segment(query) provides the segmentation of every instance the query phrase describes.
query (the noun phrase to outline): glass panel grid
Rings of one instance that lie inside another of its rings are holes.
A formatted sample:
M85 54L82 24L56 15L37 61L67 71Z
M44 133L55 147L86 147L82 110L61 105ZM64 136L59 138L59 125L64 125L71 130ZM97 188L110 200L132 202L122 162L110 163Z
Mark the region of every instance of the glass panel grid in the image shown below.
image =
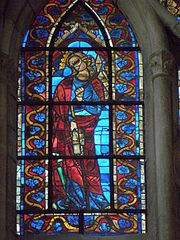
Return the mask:
M136 51L115 51L117 52L113 52L112 57L113 62L112 69L112 75L113 79L112 86L112 92L113 98L114 100L123 101L142 101L143 99L143 75L142 60L142 56L140 52Z
M52 147L53 155L60 156L71 156L75 155L84 156L88 155L90 156L107 155L110 153L109 148L109 106L99 105L84 105L56 105L53 109L53 128Z
M22 215L18 214L17 217L17 234L20 235L45 233L47 234L68 233L78 233L79 231L79 215L77 214L28 214Z
M100 51L87 50L83 51L54 51L52 59L52 97L54 101L80 101L75 98L75 94L70 96L70 94L56 96L58 92L62 90L66 91L76 90L78 86L85 87L84 97L83 101L91 101L93 102L107 100L109 99L109 82L108 78L109 74L108 63L108 56L106 51ZM81 76L77 74L77 70L82 63L82 66L87 65L87 71L81 72ZM81 77L83 81L79 82L76 78ZM94 91L91 91L93 87Z
M106 34L108 31L108 39L112 47L112 43L116 47L136 47L137 43L133 32L129 24L120 11L116 7L115 9L112 1L95 2L92 0L86 1L85 5L96 17L101 22L102 26L106 28L105 30ZM68 15L67 13L69 9L79 1L73 1L67 0L60 3L59 5L56 1L49 1L33 22L31 30L29 31L24 39L23 43L23 47L42 47L49 46L51 42L54 32L57 26L61 21L64 16ZM83 15L83 20L85 19L85 15ZM101 34L99 36L97 34L97 39ZM87 20L90 21L89 17Z
M96 211L110 208L110 178L109 159L83 159L61 159L53 160L53 209L65 209L73 211L74 210L81 210L85 211L92 210Z
M96 214L85 214L84 219L84 224L85 228L84 230L85 234L96 235L100 235L98 234L105 235L114 235L128 233L140 233L138 234L144 233L145 229L145 214L132 214L124 213L118 214L110 213L104 214L100 214L94 213Z
M30 211L37 210L37 209L42 210L47 209L48 203L48 196L47 192L48 186L48 161L42 160L18 160L17 169L17 194L16 192L17 200L16 202L17 206L17 210L32 210Z
M115 202L115 208L118 209L144 209L146 208L145 201L145 187L144 168L145 170L144 164L144 160L142 159L114 159L114 186L115 192L114 196Z
M25 86L25 90L22 94L23 99L26 101L47 101L48 99L49 79L49 64L48 51L27 51L24 53L24 57L22 57L22 66L24 70L24 75L22 79L23 86Z
M42 156L47 154L48 152L48 141L47 143L48 137L48 106L43 105L39 106L37 105L29 106L25 105L27 106L20 105L18 108L18 156Z
M18 151L16 203L17 209L17 234L21 235L35 233L53 234L58 233L77 233L105 235L132 233L145 233L146 229L144 165L144 140L143 117L143 71L141 54L137 49L137 43L133 33L128 23L119 11L113 5L111 1L105 0L101 1L87 0L85 5L79 1L64 0L61 4L54 0L50 0L34 21L31 30L27 32L22 45L24 49L19 63L20 67L20 76L18 84ZM78 19L78 24L72 25L71 15L65 16L69 9ZM125 47L125 50L115 50L111 47ZM83 79L89 83L79 87ZM77 3L73 13L70 8ZM50 47L41 51L40 47ZM64 16L64 23L60 22ZM78 83L77 79L82 79ZM122 181L121 185L117 184Z
M130 156L144 155L144 144L143 142L144 140L143 134L144 136L143 129L143 109L142 105L114 105L113 108L113 150L115 155Z
M104 42L104 37L96 22L93 18L85 9L80 6L77 6L72 12L70 16L66 18L66 19L58 30L58 34L56 35L55 36L55 41L54 46L57 47L67 47L71 46L76 47L84 47L87 45L83 45L81 41L85 41L91 45L95 47L105 47L106 45L105 40Z

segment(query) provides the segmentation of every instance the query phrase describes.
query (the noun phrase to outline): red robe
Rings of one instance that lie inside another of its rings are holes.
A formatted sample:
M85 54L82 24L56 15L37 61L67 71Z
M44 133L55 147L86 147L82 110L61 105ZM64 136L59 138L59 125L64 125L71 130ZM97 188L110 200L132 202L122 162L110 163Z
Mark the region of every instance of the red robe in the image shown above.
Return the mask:
M57 167L61 167L63 170L64 176L69 178L77 183L81 187L86 189L87 194L91 192L95 194L102 194L102 191L100 181L100 175L98 166L97 159L72 159L73 154L73 148L71 132L70 127L70 122L68 118L69 110L70 105L54 105L53 123L54 121L53 130L53 153L57 153L61 156L70 156L70 159L63 160L62 162L56 162L53 167L54 169L53 178L54 176L54 196L56 200L65 198L67 193L66 187L63 186L62 179L60 179L57 169ZM94 139L94 130L98 122L99 116L95 115L89 116L75 116L76 121L78 129L82 129L84 133L85 141L83 149L84 151L84 155L92 156L95 154ZM73 82L72 78L63 80L56 89L54 96L54 102L60 101L67 102L71 100L72 84ZM94 79L92 82L93 89L94 89L102 102L104 99L103 87L98 79Z

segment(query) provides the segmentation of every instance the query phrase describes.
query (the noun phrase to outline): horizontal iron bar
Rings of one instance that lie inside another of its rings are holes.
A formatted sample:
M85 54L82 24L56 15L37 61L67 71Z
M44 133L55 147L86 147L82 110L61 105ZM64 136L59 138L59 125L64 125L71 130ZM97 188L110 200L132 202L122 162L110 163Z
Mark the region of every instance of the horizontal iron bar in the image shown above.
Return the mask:
M26 51L57 51L107 51L105 52L110 51L138 51L141 49L138 47L112 47L108 46L106 47L78 47L80 48L76 47L77 48L73 47L23 47L22 46L21 51L25 52Z
M86 214L87 213L97 214L102 213L110 213L114 214L125 213L136 213L134 214L141 213L145 213L148 211L145 209L126 209L118 210L112 209L114 210L106 209L104 210L95 211L91 210L62 210L64 211L58 210L17 210L16 213L19 214L67 214L78 213L76 214L82 213Z
M18 156L17 159L20 160L44 160L48 159L48 160L65 159L108 159L106 158L113 159L138 159L136 160L141 159L145 159L145 157L144 155L134 156L124 156L110 155L88 156L57 156L50 155L38 156L27 156L23 155L25 156Z
M18 102L18 105L30 105L28 106L35 105L128 105L144 105L144 102L142 101L115 101L111 100L106 102L104 101L91 102L87 101L80 102L76 101L60 101L56 102L52 101L35 101L31 100L33 101L24 101Z

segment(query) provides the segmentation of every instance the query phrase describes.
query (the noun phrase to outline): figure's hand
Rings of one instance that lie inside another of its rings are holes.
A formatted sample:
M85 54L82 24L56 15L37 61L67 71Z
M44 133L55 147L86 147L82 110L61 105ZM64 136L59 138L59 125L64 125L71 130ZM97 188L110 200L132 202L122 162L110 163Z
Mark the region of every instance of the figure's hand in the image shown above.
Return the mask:
M76 98L78 101L82 101L83 99L84 92L84 88L82 87L81 87L77 89L76 90L75 92Z
M70 125L71 123L71 131L74 131L72 130L77 129L77 123L75 121L71 121Z

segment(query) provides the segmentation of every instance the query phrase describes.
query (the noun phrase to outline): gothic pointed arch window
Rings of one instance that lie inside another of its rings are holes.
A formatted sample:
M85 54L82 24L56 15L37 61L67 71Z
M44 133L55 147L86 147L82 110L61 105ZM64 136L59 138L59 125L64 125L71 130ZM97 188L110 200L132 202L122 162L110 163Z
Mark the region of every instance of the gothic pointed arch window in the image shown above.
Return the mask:
M143 106L143 77L141 53L133 32L128 22L120 11L111 0L50 0L36 17L23 42L19 65L20 73L18 85L18 153L17 176L17 233L21 235L40 233L52 234L57 233L74 233L107 235L133 233L142 233L146 232L145 221L146 216L145 195Z

